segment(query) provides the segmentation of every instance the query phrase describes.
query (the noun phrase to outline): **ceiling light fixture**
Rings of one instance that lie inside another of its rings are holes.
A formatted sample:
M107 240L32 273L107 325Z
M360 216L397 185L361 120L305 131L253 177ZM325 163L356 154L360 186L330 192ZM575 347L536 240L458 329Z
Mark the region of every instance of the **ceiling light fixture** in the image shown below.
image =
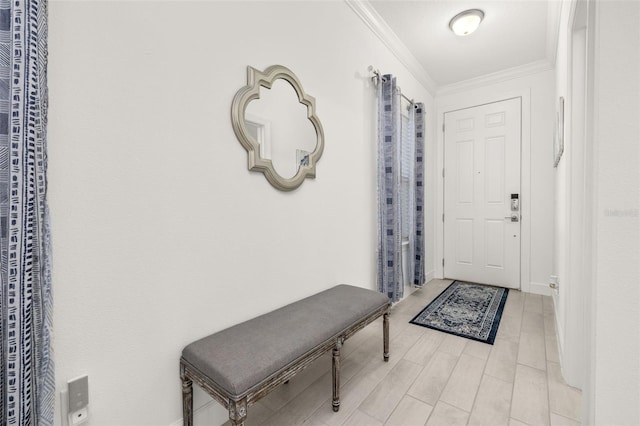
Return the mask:
M471 9L461 12L452 18L449 24L450 29L458 36L465 36L471 34L477 29L484 17L484 11L477 9Z

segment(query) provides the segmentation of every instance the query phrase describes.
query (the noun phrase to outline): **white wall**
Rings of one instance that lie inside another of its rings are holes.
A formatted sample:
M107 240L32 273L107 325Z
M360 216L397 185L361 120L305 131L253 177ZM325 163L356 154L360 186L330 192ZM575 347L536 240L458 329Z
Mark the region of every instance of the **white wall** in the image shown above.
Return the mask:
M594 173L597 177L595 217L596 237L595 262L595 326L592 332L594 347L593 377L595 385L593 399L594 424L640 424L640 261L640 147L640 30L637 25L640 20L640 2L628 1L596 2L595 81L595 126L594 133L596 164Z
M552 157L554 75L552 69L522 77L509 79L499 83L487 84L463 90L458 89L454 92L444 92L436 97L439 121L444 112L464 107L468 107L504 99L524 93L528 96L529 105L523 105L523 114L530 110L528 117L523 117L523 122L529 120L530 132L528 136L530 143L529 153L523 144L522 159L523 190L522 198L523 218L522 227L529 227L530 238L528 242L523 229L522 249L523 255L522 268L529 268L528 276L521 283L522 290L544 294L548 293L548 282L552 266L554 185ZM437 263L441 258L442 242L441 235L437 243L440 253L436 253ZM442 201L442 187L438 186L438 203ZM438 131L438 147L442 146L442 132ZM526 176L530 181L530 193L525 193L527 187ZM526 208L530 208L529 218L526 213ZM438 157L441 161L443 153L439 152ZM528 168L529 177L525 172Z
M576 380L583 388L583 424L635 425L640 423L640 319L638 314L640 306L640 134L640 31L636 25L640 20L640 3L627 1L590 2L588 6L587 49L587 123L584 147L579 138L572 137L570 113L565 154L557 172L557 233L554 263L561 284L556 307L560 340L563 350L562 364L569 381ZM576 92L571 63L571 1L565 1L562 8L557 67L557 96L566 96L570 108L573 98L579 98L584 94ZM584 236L571 232L575 217L584 217ZM580 270L573 266L575 257L588 261ZM586 168L586 174L580 180L575 166ZM575 203L577 191L585 191L584 196ZM583 238L584 244L576 244L576 238ZM584 366L575 371L575 365L583 362ZM577 338L583 326L586 333ZM582 272L584 279L576 278Z
M566 224L566 188L567 184L566 171L567 155L564 154L554 171L555 178L555 201L553 264L552 274L557 277L557 281L561 283L563 294L565 290L565 252L566 238L565 234ZM557 103L559 96L567 97L567 76L569 59L567 46L569 34L569 18L571 1L563 1L561 7L559 33L556 62L555 90L553 112L554 110L553 122L556 126ZM559 305L558 299L561 291L556 290L553 295L557 310L558 333L563 333L564 327L564 311ZM562 348L563 339L561 338L558 342ZM569 142L565 150L569 152Z
M579 291L579 283L569 279L569 239L571 224L569 207L571 194L570 165L571 159L574 155L574 146L583 142L579 141L574 142L569 131L565 131L564 152L554 172L556 179L555 184L555 201L553 264L553 273L559 288L553 292L557 326L559 352L565 378L567 380L567 367L572 368L567 361L578 358L582 355L576 354L573 347L567 349L565 342L568 336L573 336L576 330L571 327L571 318L567 321L568 304L570 295ZM573 17L571 13L572 1L563 1L561 7L558 44L556 63L556 90L554 98L554 125L556 125L556 114L558 110L558 100L561 96L565 99L565 129L571 126L571 120L570 115L566 113L573 100L569 95L570 49L570 36L572 24L570 21ZM581 381L573 368L568 375L569 383L574 386L581 386Z
M376 206L374 93L367 65L397 75L403 91L411 98L424 101L433 115L433 99L343 2L55 2L50 3L49 116L49 192L54 234L55 342L57 389L62 390L71 377L89 374L91 425L168 425L182 417L178 365L181 348L195 339L342 282L375 289ZM273 189L261 174L246 171L247 156L231 129L230 107L233 94L246 83L246 65L262 69L273 64L282 64L296 72L306 92L316 98L318 115L324 128L327 143L314 180L308 180L297 190L288 194ZM201 421L213 424L224 422L227 414L217 405ZM432 225L427 237L429 259L433 256ZM209 401L198 391L196 408ZM432 179L427 202L433 202Z

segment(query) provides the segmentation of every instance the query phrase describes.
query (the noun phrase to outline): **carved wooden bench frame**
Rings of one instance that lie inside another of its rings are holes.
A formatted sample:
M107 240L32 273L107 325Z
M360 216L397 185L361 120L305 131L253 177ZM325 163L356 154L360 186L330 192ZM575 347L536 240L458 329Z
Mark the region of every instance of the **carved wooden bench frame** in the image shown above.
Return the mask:
M279 385L286 382L328 351L333 349L332 368L333 396L332 407L335 412L339 411L340 401L339 389L340 385L340 352L343 342L357 332L381 316L383 316L383 357L385 362L389 360L389 313L390 303L377 309L338 334L319 344L312 349L289 364L239 395L232 395L220 387L207 376L201 372L182 357L180 361L180 375L182 382L183 421L184 426L193 426L193 382L197 384L213 398L223 405L228 410L231 423L235 426L242 426L247 416L247 408L265 396Z

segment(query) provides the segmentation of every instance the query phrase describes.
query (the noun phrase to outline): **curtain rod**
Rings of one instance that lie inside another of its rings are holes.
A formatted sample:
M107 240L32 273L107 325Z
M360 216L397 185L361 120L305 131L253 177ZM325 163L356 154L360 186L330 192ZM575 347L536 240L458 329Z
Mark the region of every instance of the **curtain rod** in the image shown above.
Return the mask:
M381 82L384 78L383 76L378 69L374 69L374 67L370 65L368 68L368 71L373 73L374 74L371 78L376 88L379 83L380 80ZM408 101L410 104L415 106L416 104L414 100L409 98L402 93L401 89L398 86L397 88L400 92L401 97Z

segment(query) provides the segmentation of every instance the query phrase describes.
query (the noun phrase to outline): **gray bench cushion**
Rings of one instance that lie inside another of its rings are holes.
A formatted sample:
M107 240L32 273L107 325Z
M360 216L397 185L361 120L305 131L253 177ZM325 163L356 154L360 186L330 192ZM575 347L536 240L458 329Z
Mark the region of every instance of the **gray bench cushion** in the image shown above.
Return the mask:
M182 355L185 360L212 380L231 395L240 395L315 347L340 333L367 315L388 304L388 298L378 292L346 285L339 285L330 289L196 341L184 348Z

